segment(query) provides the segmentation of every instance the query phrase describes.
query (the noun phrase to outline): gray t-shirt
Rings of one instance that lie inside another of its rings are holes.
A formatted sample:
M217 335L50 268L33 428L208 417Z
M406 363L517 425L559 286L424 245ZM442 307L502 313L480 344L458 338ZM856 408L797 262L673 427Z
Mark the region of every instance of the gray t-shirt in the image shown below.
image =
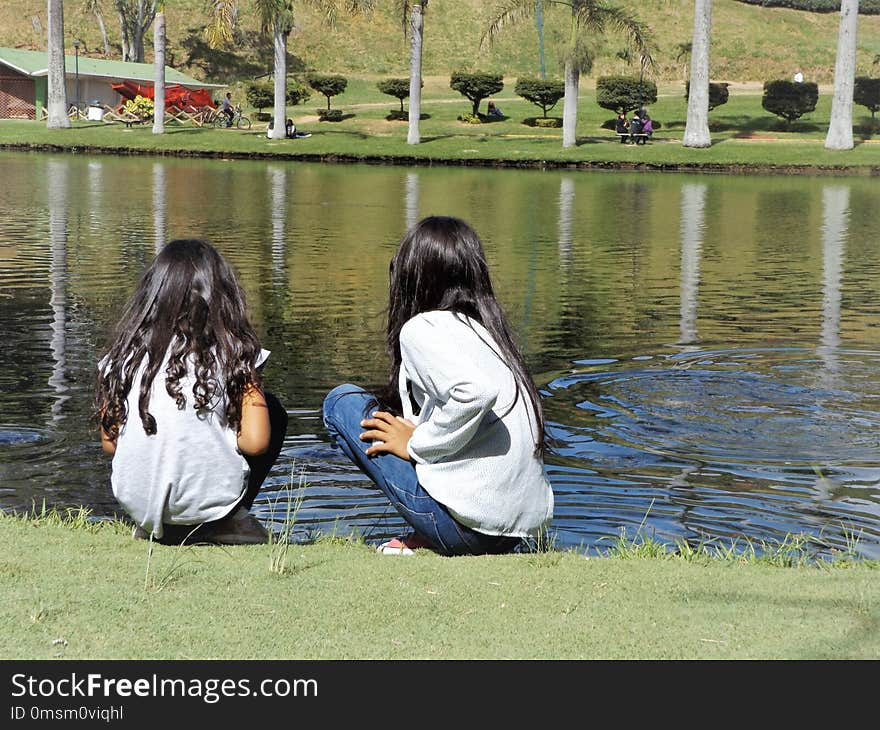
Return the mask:
M246 491L250 469L247 462L238 449L236 431L227 424L225 416L226 400L221 393L209 409L198 411L194 408L192 392L195 381L191 370L180 380L181 392L188 398L185 408L180 411L165 387L165 362L153 381L148 411L155 417L157 432L151 436L145 433L138 411L140 384L145 364L138 369L127 398L128 418L120 430L112 463L111 485L115 497L137 524L158 538L162 536L164 524L194 525L227 516ZM264 363L270 352L262 350L257 367Z

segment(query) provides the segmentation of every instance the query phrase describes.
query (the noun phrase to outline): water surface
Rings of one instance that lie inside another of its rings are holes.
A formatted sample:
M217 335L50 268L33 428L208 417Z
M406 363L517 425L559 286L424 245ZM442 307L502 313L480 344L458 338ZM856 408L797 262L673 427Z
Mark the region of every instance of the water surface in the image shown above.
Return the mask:
M545 400L550 441L547 462L558 505L553 526L559 544L593 548L627 528L666 541L774 541L789 533L808 534L819 552L845 548L856 539L860 554L880 558L880 216L875 181L858 179L336 166L281 162L133 159L0 153L0 501L2 508L87 504L101 516L118 512L108 484L109 467L90 421L94 364L126 297L163 240L197 235L211 240L237 267L264 347L272 350L265 381L287 406L291 419L285 449L255 510L266 520L281 514L292 474L306 473L298 535L356 530L372 540L399 533L403 525L386 502L331 445L318 417L323 394L342 381L375 386L385 378L383 327L388 262L405 228L424 214L453 214L469 220L483 237L499 297L508 311Z

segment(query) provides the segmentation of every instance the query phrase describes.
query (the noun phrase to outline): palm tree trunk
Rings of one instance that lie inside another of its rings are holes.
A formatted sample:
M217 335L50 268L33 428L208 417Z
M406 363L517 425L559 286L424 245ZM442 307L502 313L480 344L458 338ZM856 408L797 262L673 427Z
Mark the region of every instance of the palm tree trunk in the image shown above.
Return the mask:
M712 145L708 124L709 90L709 60L711 29L711 18L712 4L711 0L694 0L694 26L691 57L691 68L686 127L682 143L684 147L706 148Z
M859 2L855 0L842 0L837 51L834 76L834 87L830 122L824 148L834 150L845 150L854 148L852 128L852 115L854 82L856 59L856 42Z
M163 134L165 130L164 122L165 114L165 61L166 39L166 19L164 2L159 2L157 6L154 29L154 107L153 134Z
M563 148L576 146L577 111L579 88L579 70L573 58L565 61L564 76L564 90L565 88L563 111Z
M48 68L47 129L69 128L71 124L67 114L66 75L64 53L64 28L62 0L48 0Z
M580 67L575 57L577 44L578 30L578 20L574 6L572 6L569 45L569 53L564 65L564 91L563 114L563 148L576 146L577 109L578 103Z
M284 139L286 134L286 52L288 33L284 31L284 26L281 19L276 17L273 24L274 58L274 95L273 128L270 135L272 139Z
M411 9L411 15L410 80L408 128L407 144L420 144L420 132L419 128L421 100L421 85L422 81L421 74L423 38L423 3L414 3Z

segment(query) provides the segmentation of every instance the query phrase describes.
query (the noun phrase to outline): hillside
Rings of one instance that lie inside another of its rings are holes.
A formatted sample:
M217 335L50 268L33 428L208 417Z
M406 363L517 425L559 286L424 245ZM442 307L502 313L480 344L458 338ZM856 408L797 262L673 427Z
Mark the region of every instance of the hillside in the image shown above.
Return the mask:
M807 79L825 83L832 81L838 14L813 14L788 9L755 7L732 0L715 0L713 15L712 79L745 82L789 76L800 68ZM289 43L292 70L314 69L370 76L407 74L408 52L399 21L386 0L367 18L341 18L334 29L325 25L318 13L300 1L296 27ZM533 21L508 30L493 48L479 49L482 32L499 4L498 0L432 0L426 13L424 75L444 75L459 67L481 68L512 76L539 72L538 36ZM206 47L200 33L207 21L206 0L170 0L167 9L170 64L197 77L226 82L266 73L271 66L271 43L260 36L250 0L241 0L239 47L231 52L214 52ZM690 40L692 24L692 3L685 0L643 0L619 3L636 9L654 33L658 49L655 77L659 82L684 78L683 61L676 60L677 46ZM0 6L0 45L38 49L45 48L46 0L5 0ZM83 10L84 1L65 2L65 22L70 54L74 37L82 39L88 54L100 54L101 38L94 16ZM859 18L859 73L880 76L880 67L872 63L880 52L880 16ZM545 10L546 67L549 74L557 74L565 36L565 14L548 3ZM621 60L616 53L625 47L621 38L610 35L600 44L592 77L607 73L638 73L637 66ZM120 33L111 2L104 0L104 19L111 42L118 44Z

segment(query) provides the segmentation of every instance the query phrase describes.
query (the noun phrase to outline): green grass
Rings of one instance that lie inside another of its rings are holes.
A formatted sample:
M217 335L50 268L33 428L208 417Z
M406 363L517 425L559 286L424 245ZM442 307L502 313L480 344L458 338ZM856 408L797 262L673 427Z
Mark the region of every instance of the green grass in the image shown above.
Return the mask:
M496 97L508 120L471 126L457 121L457 116L469 110L467 101L440 83L426 85L421 145L406 145L406 122L384 120L397 101L379 93L372 84L361 78L362 83L352 85L352 97L340 96L333 104L347 115L342 123L318 122L314 104L287 108L301 130L312 132L312 138L297 140L267 140L264 124L256 124L250 132L168 125L165 135L153 135L149 125L129 129L101 122L76 122L70 130L46 130L44 122L8 121L0 125L0 146L30 149L48 148L68 151L256 157L434 163L633 167L668 169L749 169L767 171L802 168L813 173L824 170L874 173L880 165L880 146L868 130L870 117L855 110L857 147L847 152L830 152L823 148L831 102L827 94L821 97L816 111L788 127L761 108L759 92L735 89L728 104L711 113L713 146L702 151L681 147L687 109L678 84L665 87L650 112L662 125L651 144L637 147L619 144L614 134L600 126L611 114L596 105L593 89L582 89L579 113L579 146L565 151L561 145L561 130L527 127L521 120L535 116L536 107L505 93Z
M87 529L44 515L38 519L0 517L0 623L0 658L143 659L230 658L711 658L869 659L880 655L880 589L875 562L852 562L843 567L793 564L791 568L745 558L692 561L684 557L591 557L555 550L533 554L447 559L422 551L412 558L378 556L370 546L337 539L290 547L290 569L278 573L267 565L272 546L174 548L131 540L118 523L100 523ZM152 581L143 581L148 551Z

